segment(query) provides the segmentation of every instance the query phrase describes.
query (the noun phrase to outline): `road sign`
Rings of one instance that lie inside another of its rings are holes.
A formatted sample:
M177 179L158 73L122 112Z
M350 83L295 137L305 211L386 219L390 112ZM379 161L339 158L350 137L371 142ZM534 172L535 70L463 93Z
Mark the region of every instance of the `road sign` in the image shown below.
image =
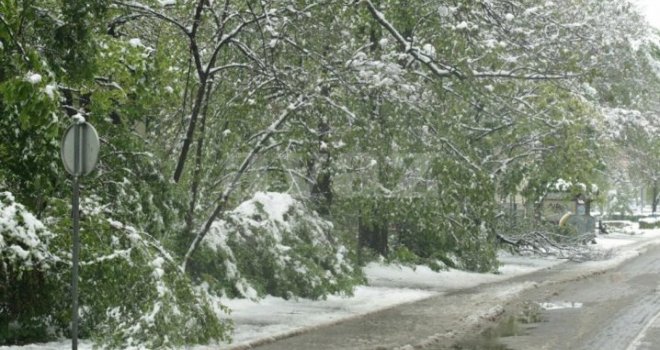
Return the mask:
M61 156L64 166L68 173L74 176L84 176L89 174L95 167L97 163L100 144L97 132L93 126L86 122L73 124L67 129L61 143Z

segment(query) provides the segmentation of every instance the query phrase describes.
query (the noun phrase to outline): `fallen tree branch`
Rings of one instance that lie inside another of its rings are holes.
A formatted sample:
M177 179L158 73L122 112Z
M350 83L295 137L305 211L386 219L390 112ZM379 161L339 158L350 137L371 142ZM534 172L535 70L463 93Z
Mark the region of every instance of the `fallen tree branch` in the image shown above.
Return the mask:
M573 261L582 261L593 260L602 255L588 247L587 243L594 242L596 235L593 233L588 233L576 235L565 235L557 233L536 230L516 236L509 236L498 233L496 236L499 243L505 244L510 246L518 253L530 253L543 256L553 256L562 259L567 259Z

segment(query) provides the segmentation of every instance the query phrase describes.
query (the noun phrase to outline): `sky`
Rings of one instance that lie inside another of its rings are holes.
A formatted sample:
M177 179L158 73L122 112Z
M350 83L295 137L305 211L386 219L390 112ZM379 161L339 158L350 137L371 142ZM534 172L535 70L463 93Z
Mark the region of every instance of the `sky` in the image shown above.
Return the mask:
M639 5L642 12L647 18L650 24L654 26L660 30L660 0L636 0L637 4Z

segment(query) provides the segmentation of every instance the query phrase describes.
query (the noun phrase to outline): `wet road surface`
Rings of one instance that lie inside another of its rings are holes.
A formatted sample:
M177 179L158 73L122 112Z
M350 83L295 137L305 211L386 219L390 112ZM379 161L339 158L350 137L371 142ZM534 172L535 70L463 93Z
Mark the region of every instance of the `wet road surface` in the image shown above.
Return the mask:
M597 349L601 350L614 349L639 350L660 349L660 247L654 245L643 254L609 270L586 269L579 263L567 263L529 275L518 277L508 281L433 297L309 331L302 334L253 347L262 350L385 349L482 349Z

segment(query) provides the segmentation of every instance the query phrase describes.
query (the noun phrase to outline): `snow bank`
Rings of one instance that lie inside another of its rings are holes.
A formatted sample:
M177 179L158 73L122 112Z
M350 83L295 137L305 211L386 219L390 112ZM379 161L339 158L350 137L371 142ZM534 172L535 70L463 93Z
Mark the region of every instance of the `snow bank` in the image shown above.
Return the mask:
M257 302L244 299L223 299L222 302L232 310L232 319L235 323L234 343L230 345L195 346L195 350L225 349L253 343L265 338L279 338L299 332L310 327L317 327L334 323L341 320L378 311L398 304L416 301L435 295L436 293L424 290L361 286L357 287L352 297L329 296L326 300L312 300L306 299L290 300L269 296Z

